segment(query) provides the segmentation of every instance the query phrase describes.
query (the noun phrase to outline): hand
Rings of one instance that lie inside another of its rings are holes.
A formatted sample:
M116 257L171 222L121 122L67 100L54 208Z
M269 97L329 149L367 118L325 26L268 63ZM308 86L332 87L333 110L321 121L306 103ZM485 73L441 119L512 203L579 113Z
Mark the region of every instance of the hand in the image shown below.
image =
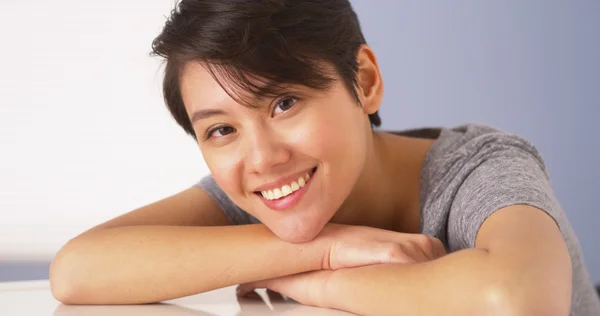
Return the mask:
M326 307L324 300L327 283L334 271L330 270L318 270L285 276L259 281L242 284L238 286L237 291L238 296L252 297L258 295L253 291L258 288L264 288L279 293L300 303L305 305L321 307Z
M369 227L328 223L316 238L313 242L324 242L326 246L322 262L322 269L333 270L376 264L389 263L415 263L433 260L446 255L446 250L439 239L421 234L412 234L402 233Z
M325 299L327 291L336 289L327 289L327 283L336 270L375 264L394 263L415 263L428 261L436 259L446 254L445 248L439 239L420 234L409 234L362 226L354 226L329 223L312 242L325 244L321 270L307 272L243 284L238 287L238 296L251 295L256 288L266 288L284 295L306 305L321 307L327 307Z
M308 315L313 316L349 315L348 313L340 311L338 312L326 309L317 308L299 303L278 293L268 289L264 294L254 291L249 292L247 296L238 296L237 299L240 310L235 316L275 315L298 316L304 316Z

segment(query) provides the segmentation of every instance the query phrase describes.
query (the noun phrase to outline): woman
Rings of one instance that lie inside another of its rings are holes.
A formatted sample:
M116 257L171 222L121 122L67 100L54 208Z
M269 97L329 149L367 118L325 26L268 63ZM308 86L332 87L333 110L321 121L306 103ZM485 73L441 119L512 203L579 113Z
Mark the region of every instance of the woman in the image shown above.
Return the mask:
M153 44L153 51L166 59L163 92L168 109L181 127L196 140L212 174L185 191L103 223L69 241L58 253L51 266L52 292L60 302L75 304L131 304L161 301L240 283L238 295L247 295L257 288L268 288L308 305L334 308L367 315L431 314L480 315L493 313L523 315L600 315L600 305L590 282L575 235L553 193L543 160L531 142L484 125L471 124L453 128L412 130L396 133L378 131L383 84L376 58L363 37L357 18L347 0L311 1L230 1L182 0Z

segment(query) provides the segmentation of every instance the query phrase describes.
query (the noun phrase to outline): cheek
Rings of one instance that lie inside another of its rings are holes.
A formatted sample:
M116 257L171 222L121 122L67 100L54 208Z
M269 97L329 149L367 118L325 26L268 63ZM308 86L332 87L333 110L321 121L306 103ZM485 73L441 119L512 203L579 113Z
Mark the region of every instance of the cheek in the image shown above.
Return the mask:
M311 216L315 216L312 221L323 219L329 219L351 192L363 169L366 157L368 131L364 128L364 116L359 112L353 111L352 104L341 104L334 110L325 110L321 108L305 118L303 122L296 127L293 134L287 134L294 139L294 147L297 152L320 164L322 168L320 170L321 178L318 189L320 195L329 197L313 204L317 208L311 212Z
M300 152L318 160L324 159L327 154L327 145L331 140L336 138L335 134L335 129L333 129L324 122L319 119L311 119L305 124L301 124L297 133L294 133L294 147Z
M360 160L360 156L364 154L365 147L364 142L365 138L363 129L362 122L356 112L351 109L352 104L342 104L337 107L332 106L332 109L322 109L317 113L312 113L310 119L306 119L300 126L301 130L295 133L295 142L297 146L302 148L302 152L310 156L327 164L333 164L347 168L357 164L356 160Z
M228 194L239 194L242 190L240 178L241 176L239 172L239 160L236 155L223 153L215 152L203 152L205 161L213 177L219 186Z

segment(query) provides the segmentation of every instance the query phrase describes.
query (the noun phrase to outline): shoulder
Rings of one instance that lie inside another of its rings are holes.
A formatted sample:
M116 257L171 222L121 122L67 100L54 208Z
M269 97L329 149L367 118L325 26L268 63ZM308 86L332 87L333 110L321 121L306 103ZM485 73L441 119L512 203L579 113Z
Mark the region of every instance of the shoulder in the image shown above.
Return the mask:
M455 177L461 174L467 175L469 171L476 168L486 161L492 163L497 162L508 163L512 160L525 159L536 164L547 174L547 171L543 157L534 144L524 137L514 134L505 132L497 128L486 125L473 123L450 128L441 128L439 136L426 156L423 168L423 179L430 187L449 176ZM504 158L494 160L500 157Z
M431 156L442 159L449 156L458 155L465 157L470 157L477 154L488 153L510 149L519 149L531 153L538 159L542 160L541 156L533 143L527 139L516 134L508 133L491 126L473 123L450 128L443 128L431 152Z
M423 166L421 183L422 229L425 234L444 235L451 248L455 249L472 246L478 225L496 210L506 206L518 204L528 204L545 210L555 218L560 216L561 211L556 202L550 186L549 176L541 154L530 141L518 135L507 133L490 126L478 124L469 124L450 128L442 129L439 136L427 155Z

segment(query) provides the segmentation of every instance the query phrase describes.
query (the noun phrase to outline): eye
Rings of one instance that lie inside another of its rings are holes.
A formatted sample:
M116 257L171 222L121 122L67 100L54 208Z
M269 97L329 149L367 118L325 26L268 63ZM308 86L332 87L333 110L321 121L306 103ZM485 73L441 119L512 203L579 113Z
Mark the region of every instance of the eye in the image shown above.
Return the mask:
M297 98L291 97L287 97L285 98L280 100L276 105L273 111L273 115L279 114L284 112L288 110L293 107L298 100Z
M216 137L220 137L225 136L234 132L236 132L234 128L230 126L218 126L214 128L209 130L206 134L205 140L206 139L208 139L214 136Z

